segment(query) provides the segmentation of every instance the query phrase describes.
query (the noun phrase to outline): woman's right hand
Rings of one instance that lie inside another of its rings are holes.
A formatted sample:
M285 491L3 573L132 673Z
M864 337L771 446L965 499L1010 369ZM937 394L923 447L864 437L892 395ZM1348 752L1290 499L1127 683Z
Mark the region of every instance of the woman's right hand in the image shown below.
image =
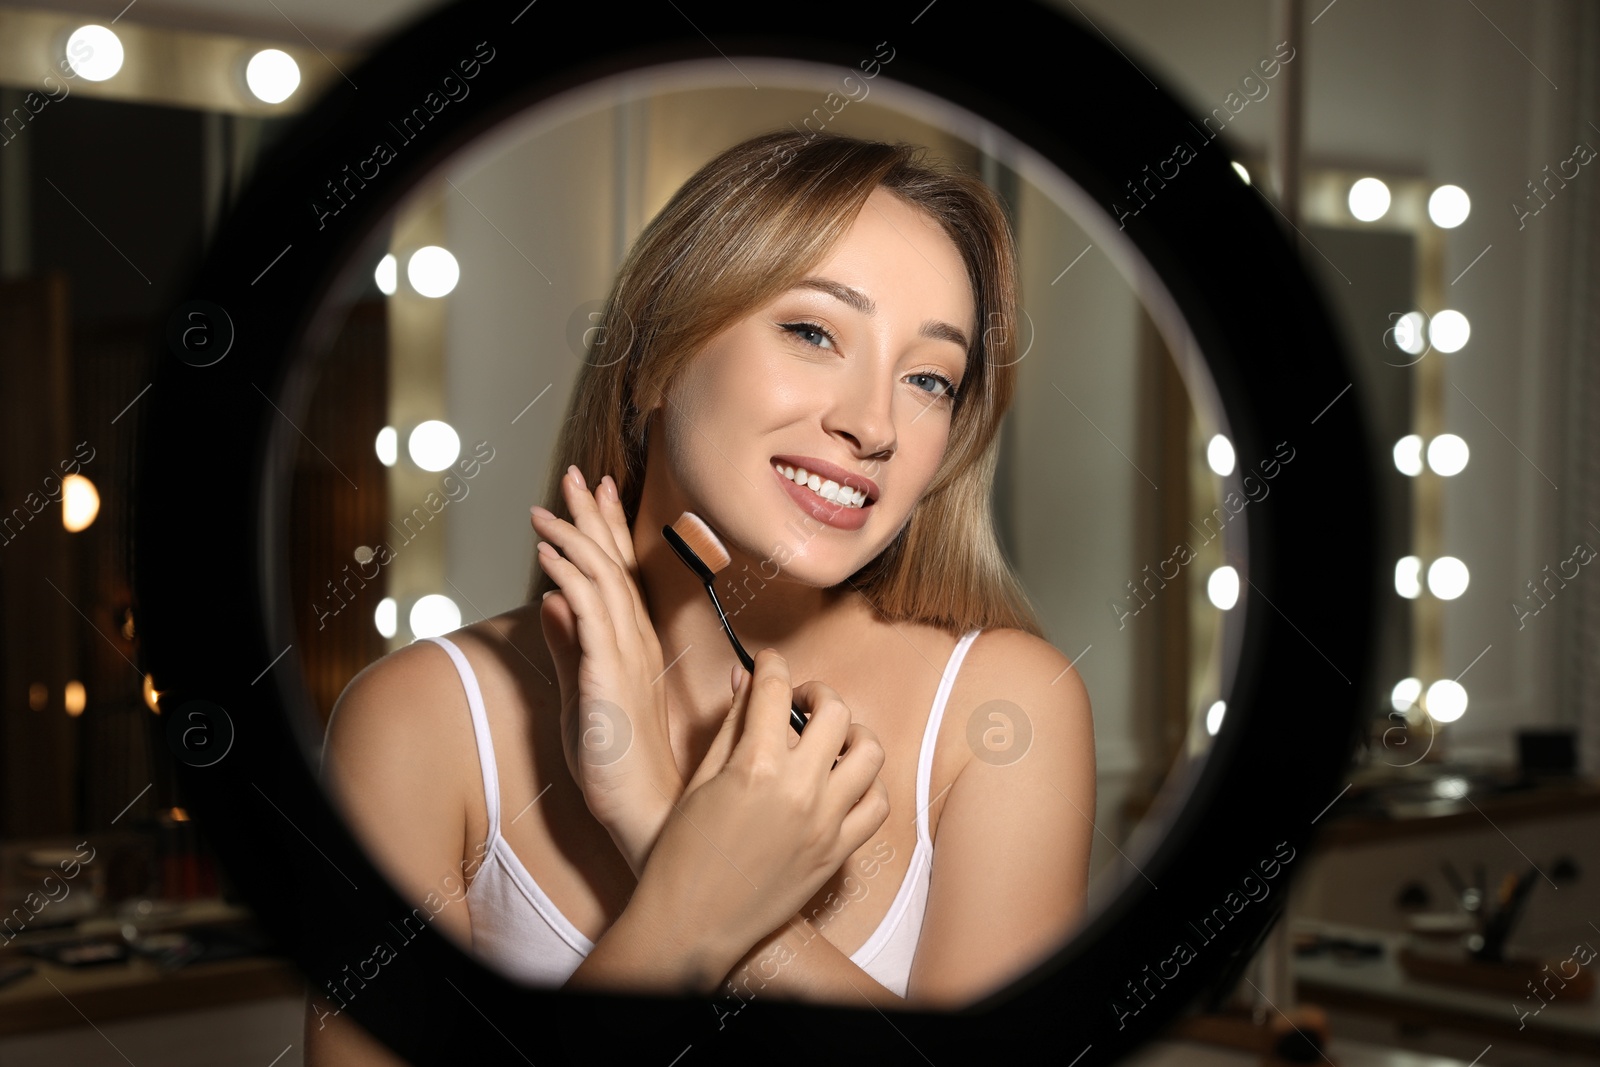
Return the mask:
M867 726L851 722L849 709L831 687L814 680L792 688L787 662L770 647L754 656L754 676L735 667L736 688L728 717L667 821L642 874L636 896L645 896L672 929L672 939L685 947L709 973L724 974L758 941L789 920L846 860L878 831L890 811L887 790L878 775L886 758L880 742ZM807 729L797 738L788 722L791 701L811 713Z

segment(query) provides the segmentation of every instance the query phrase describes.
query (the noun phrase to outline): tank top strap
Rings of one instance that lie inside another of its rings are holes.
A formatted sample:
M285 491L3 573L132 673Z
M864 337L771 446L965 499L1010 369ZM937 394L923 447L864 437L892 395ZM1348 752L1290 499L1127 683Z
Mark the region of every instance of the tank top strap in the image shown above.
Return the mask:
M423 639L435 642L449 654L461 679L468 700L485 794L488 830L485 843L492 845L499 833L500 809L500 795L497 769L486 711L478 681L467 658L457 645L442 636L432 636Z
M918 760L916 783L916 801L917 807L916 826L919 843L931 849L932 842L927 809L932 805L929 796L935 744L943 714L959 670L972 643L981 632L981 628L974 628L962 636L955 645L943 673L925 729Z

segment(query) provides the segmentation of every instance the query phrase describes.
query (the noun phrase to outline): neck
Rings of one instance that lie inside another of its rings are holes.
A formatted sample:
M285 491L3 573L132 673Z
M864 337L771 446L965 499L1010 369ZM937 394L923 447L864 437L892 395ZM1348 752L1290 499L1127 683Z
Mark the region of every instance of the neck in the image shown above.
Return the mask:
M661 648L675 751L686 777L693 772L725 718L731 704L730 670L739 661L702 582L677 556L660 531L677 519L684 509L663 486L650 484L649 476L632 531L642 593ZM788 580L772 559L755 559L727 545L733 561L716 575L713 588L741 644L752 657L768 646L777 650L789 664L792 684L828 675L826 650L852 646L848 634L860 626L866 615L866 600L852 589L825 589Z

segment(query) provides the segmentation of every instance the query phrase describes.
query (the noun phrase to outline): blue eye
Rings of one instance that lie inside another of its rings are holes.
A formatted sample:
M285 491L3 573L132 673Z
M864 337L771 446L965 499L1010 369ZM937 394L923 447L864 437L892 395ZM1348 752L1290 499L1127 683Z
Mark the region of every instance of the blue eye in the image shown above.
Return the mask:
M954 384L949 378L942 374L934 372L920 372L912 377L933 379L941 384L942 390L937 395L954 401L957 395Z
M834 343L833 335L826 329L816 324L807 322L794 322L796 323L780 324L781 328L798 337L803 333L817 334L826 339L830 344ZM822 347L821 345L805 341L810 347Z
M815 323L801 321L789 323L779 324L780 328L799 339L808 347L821 348L822 344L803 339L803 335L809 334L817 335L826 340L829 345L836 347L836 343L832 333L825 328ZM912 378L930 378L940 383L941 389L936 392L932 390L922 390L936 397L947 399L953 402L957 396L954 382L942 373L932 372L920 372Z

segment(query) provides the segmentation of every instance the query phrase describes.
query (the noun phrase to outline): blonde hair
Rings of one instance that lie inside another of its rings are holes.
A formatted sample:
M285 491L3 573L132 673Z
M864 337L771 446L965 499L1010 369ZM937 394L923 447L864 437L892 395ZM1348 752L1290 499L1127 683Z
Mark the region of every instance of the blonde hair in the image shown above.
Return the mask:
M847 579L888 621L917 621L958 635L972 628L1017 628L1042 637L1042 629L994 534L991 504L1001 421L1015 390L1016 250L1008 222L998 198L977 178L944 164L929 164L918 146L865 141L840 135L780 131L751 138L724 151L694 174L640 234L617 275L573 391L547 477L545 507L570 522L559 480L571 463L589 476L611 473L631 527L636 519L642 493L649 408L699 350L699 345L794 286L845 235L870 194L880 186L936 219L961 253L975 297L977 321L942 463L902 531L878 556ZM528 600L532 604L555 585L535 562Z

